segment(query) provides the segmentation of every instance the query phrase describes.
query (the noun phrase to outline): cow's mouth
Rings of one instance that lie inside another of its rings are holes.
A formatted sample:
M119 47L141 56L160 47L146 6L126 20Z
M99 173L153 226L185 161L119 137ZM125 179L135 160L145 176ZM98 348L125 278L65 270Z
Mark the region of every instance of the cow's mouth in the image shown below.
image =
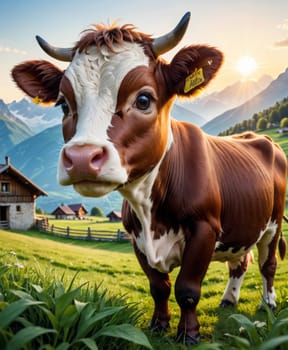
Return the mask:
M87 197L100 197L105 195L115 190L116 190L119 185L120 184L112 182L106 181L88 180L84 180L73 184L74 189L79 193L84 196Z

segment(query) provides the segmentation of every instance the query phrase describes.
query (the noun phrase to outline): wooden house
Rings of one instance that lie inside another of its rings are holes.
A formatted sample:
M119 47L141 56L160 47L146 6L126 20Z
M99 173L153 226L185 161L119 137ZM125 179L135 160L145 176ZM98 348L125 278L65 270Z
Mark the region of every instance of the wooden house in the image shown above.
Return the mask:
M5 157L5 164L0 164L0 228L8 228L18 230L27 230L33 226L35 219L35 200L40 196L47 196L47 193L44 191L25 176L13 166L11 165L9 157Z
M62 204L56 208L51 214L55 216L56 219L83 219L86 215L88 213L84 205L80 204L72 204L66 205Z
M120 222L122 221L122 217L121 212L113 211L112 211L105 217L108 217L110 222Z
M84 206L84 205L80 203L81 204L70 204L68 205L70 209L72 209L78 219L82 219L86 216L88 212Z
M76 216L73 210L67 205L62 204L56 208L51 214L55 216L56 219L75 219L76 217Z

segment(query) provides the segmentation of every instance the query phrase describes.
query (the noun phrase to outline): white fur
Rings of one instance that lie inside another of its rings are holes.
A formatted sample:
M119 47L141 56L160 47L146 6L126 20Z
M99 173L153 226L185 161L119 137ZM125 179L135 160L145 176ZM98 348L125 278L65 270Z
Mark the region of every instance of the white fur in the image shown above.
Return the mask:
M81 53L77 52L71 63L65 72L65 75L69 80L73 88L77 105L78 119L76 132L72 139L63 148L73 145L94 144L100 147L104 147L108 153L108 159L103 166L99 175L99 179L103 178L107 181L113 183L125 183L128 177L125 169L121 164L119 155L112 142L107 139L107 131L111 123L111 119L116 107L118 92L122 81L129 71L139 66L148 66L149 62L142 47L138 44L132 43L125 43L125 46L115 47L115 52L111 52L104 48L101 51L93 46ZM58 181L65 185L69 178L61 161L61 155L60 157L58 171ZM111 190L108 185L107 192Z
M274 288L273 286L272 288L272 292L268 292L267 283L267 282L264 276L262 276L263 288L263 300L270 306L276 307L276 294Z
M222 300L228 300L231 302L235 305L237 304L239 299L241 286L245 275L245 273L243 273L239 278L233 277L230 278L227 285L224 293L222 297Z
M262 268L268 257L269 251L269 245L275 236L278 226L276 222L277 221L271 222L271 218L266 227L263 231L261 231L259 238L257 242L258 254L258 260L260 268Z
M219 261L223 262L228 261L234 261L238 262L240 257L247 254L247 249L245 249L245 247L240 248L237 252L234 253L232 252L234 248L232 247L231 247L225 251L215 251L212 256L211 260L214 261ZM216 249L219 243L220 242L216 242L215 249Z
M272 222L270 218L265 228L260 231L258 239L256 243L259 252L258 257L259 267L261 268L267 260L269 251L268 250L269 245L274 237L277 231L277 226L276 222ZM239 266L242 260L240 256L247 254L247 250L249 255L253 252L248 250L253 249L253 246L245 250L243 246L238 252L232 254L232 248L230 248L226 251L222 252L221 251L215 252L213 256L213 260L224 261L228 261L230 268L235 269ZM239 278L235 278L233 277L229 279L226 289L223 295L222 299L231 301L233 304L237 304L239 298L241 285L246 272ZM276 306L276 295L273 287L271 294L267 289L267 282L264 276L262 276L263 282L263 298L269 305ZM218 241L215 248L216 248L219 243ZM254 259L252 256L250 258Z

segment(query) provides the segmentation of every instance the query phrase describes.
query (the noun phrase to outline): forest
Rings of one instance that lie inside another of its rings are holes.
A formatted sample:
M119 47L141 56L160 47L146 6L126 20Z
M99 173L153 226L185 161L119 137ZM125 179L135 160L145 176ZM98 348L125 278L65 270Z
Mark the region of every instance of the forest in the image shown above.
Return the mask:
M282 129L288 128L288 96L281 101L276 103L271 107L269 108L254 114L250 119L243 120L242 122L238 123L224 131L219 134L219 136L226 136L250 130L255 131L261 131L273 128L278 127Z

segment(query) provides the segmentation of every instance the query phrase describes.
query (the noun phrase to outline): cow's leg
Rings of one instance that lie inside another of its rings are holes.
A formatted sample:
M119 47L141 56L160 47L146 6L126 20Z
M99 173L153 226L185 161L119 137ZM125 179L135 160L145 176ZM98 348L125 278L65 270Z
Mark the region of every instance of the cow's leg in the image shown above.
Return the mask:
M133 245L135 253L140 264L140 265L147 276L149 280L150 286L150 292L153 298L154 302L154 311L150 325L150 329L161 332L162 331L167 331L169 328L169 323L171 315L169 309L168 300L170 295L171 289L171 283L169 275L166 273L162 273L150 267L144 254L140 252L135 243Z
M196 231L191 234L190 240L187 239L180 270L175 283L175 296L178 304L179 304L181 312L180 320L178 326L177 341L186 343L186 345L192 345L197 344L200 340L199 325L196 314L196 308L200 298L201 288L202 281L206 273L215 247L216 235L209 224L206 221L197 223Z
M279 235L279 229L280 229L276 223L271 223L268 229L261 239L257 244L258 252L258 262L260 271L262 276L263 286L263 299L273 310L276 306L276 294L274 288L274 278L276 270L277 264L276 251L277 243Z
M222 297L220 306L224 307L233 306L237 305L239 299L241 286L248 267L248 263L251 256L251 252L232 262L228 262L229 274L229 280L226 287L225 291Z

